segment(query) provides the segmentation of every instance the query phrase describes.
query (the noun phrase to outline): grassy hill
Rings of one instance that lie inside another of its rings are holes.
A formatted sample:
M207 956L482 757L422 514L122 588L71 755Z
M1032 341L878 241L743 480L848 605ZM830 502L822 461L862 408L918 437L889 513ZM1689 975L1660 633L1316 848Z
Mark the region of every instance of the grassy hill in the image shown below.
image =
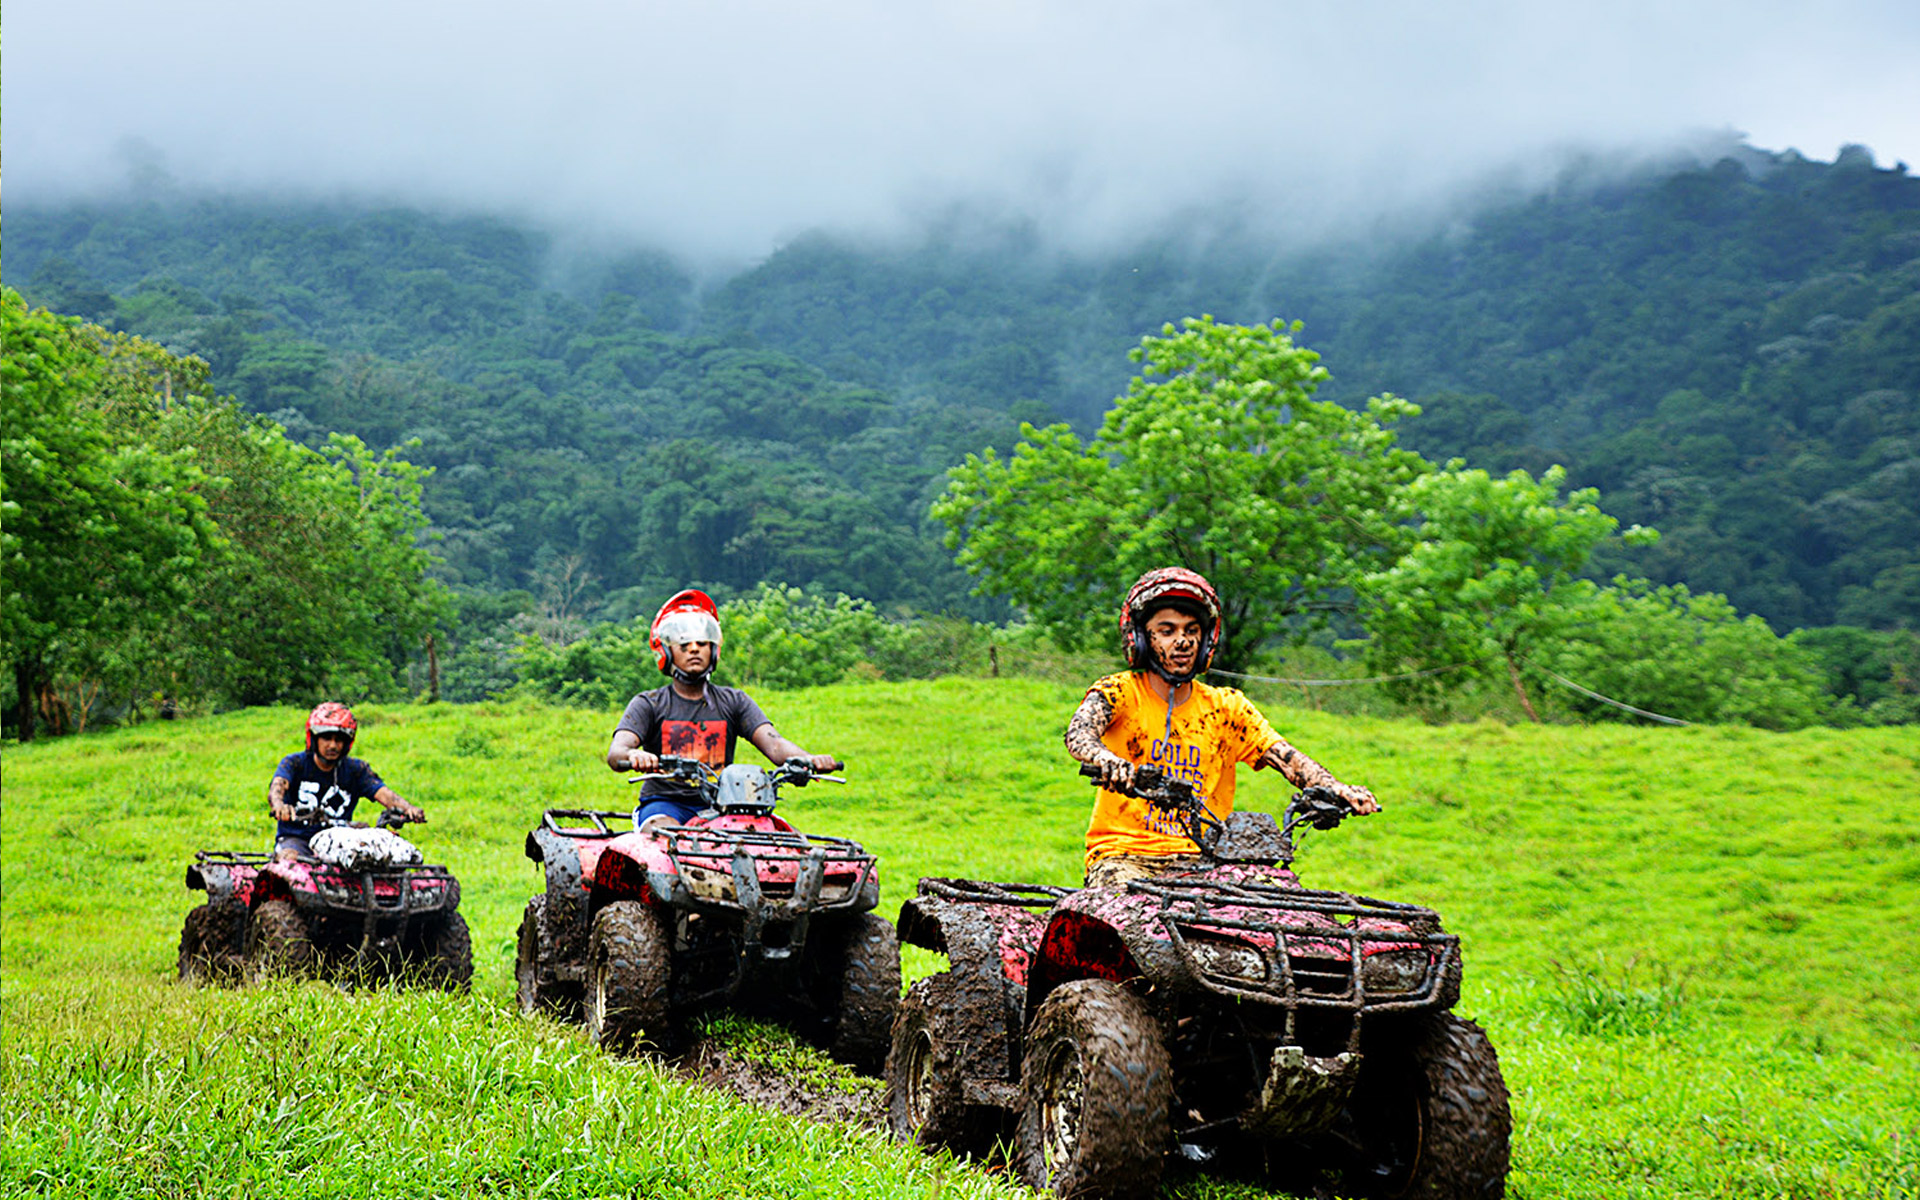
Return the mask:
M599 761L616 714L501 704L367 708L357 750L432 817L415 840L458 872L477 953L473 996L460 998L302 986L192 993L171 982L178 924L197 897L180 884L193 848L258 848L268 837L263 788L277 757L298 745L299 712L261 709L6 749L0 987L5 1128L0 1185L7 1195L327 1195L982 1196L1014 1194L1000 1174L923 1156L849 1127L794 1121L706 1090L648 1064L607 1060L572 1029L520 1020L511 1004L511 944L521 905L538 884L521 839L545 805L625 806L631 791ZM1515 1197L1910 1197L1920 1185L1920 968L1908 942L1920 920L1920 737L1904 728L1771 734L1739 729L1431 727L1274 707L1275 725L1345 777L1372 785L1387 811L1310 840L1300 866L1308 883L1435 905L1464 940L1469 968L1462 1010L1489 1027L1515 1095ZM784 733L849 760L848 787L800 792L783 811L802 828L857 837L882 855L887 916L924 873L1075 883L1090 795L1068 768L1058 738L1076 691L1029 680L947 680L762 695ZM1241 804L1277 810L1287 798L1282 780L1242 772ZM1202 1178L1175 1177L1168 1192L1197 1198L1249 1194ZM909 977L935 969L931 955L908 952Z

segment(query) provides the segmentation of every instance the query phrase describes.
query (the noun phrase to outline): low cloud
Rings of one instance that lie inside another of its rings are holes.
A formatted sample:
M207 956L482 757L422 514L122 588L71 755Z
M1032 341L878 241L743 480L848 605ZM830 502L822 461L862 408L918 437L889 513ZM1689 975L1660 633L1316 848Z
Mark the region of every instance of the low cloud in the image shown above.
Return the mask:
M1882 162L1920 154L1920 10L1907 3L1618 3L1578 16L1541 4L1311 3L885 2L663 4L581 0L543 7L486 0L355 0L298 9L212 0L18 0L8 6L5 154L13 197L34 202L169 177L181 188L360 196L517 214L588 235L644 239L697 260L754 259L804 228L895 234L956 203L1032 221L1062 246L1093 246L1153 228L1187 212L1236 205L1247 219L1305 238L1445 205L1493 180L1529 186L1578 154L1627 160L1736 140L1830 159L1844 141L1872 145Z

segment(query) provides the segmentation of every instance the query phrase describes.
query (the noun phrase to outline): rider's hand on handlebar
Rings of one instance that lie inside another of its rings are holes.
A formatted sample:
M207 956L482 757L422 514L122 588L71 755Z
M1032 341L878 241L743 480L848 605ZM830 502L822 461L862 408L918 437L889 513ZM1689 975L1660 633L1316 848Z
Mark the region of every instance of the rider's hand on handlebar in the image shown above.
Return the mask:
M1101 786L1116 792L1130 793L1137 782L1137 764L1110 754L1101 758L1092 764L1098 773L1097 777Z
M808 762L813 773L820 776L845 769L845 764L831 755L823 754L808 755Z
M640 748L633 748L629 753L629 759L630 769L636 772L646 773L659 771L661 764L659 756Z
M1374 795L1366 788L1361 786L1336 783L1331 789L1358 815L1365 815L1379 812L1381 806Z
M297 818L293 808L283 800L270 800L270 813L277 821L294 822Z

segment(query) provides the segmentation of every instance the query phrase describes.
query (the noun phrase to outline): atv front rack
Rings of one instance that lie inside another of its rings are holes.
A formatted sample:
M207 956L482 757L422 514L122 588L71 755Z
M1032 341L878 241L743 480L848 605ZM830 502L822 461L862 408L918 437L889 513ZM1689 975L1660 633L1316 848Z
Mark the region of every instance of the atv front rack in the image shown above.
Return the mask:
M1158 900L1156 917L1196 978L1211 992L1283 1007L1289 1038L1299 1009L1326 1009L1373 1013L1439 1007L1450 976L1457 976L1460 960L1459 937L1441 931L1438 914L1421 906L1335 892L1243 882L1164 876L1130 883L1128 891Z
M860 907L875 878L877 858L851 839L780 830L727 830L704 826L671 825L658 828L678 877L698 904L750 913L773 909L783 918ZM732 893L693 885L702 878L724 878ZM770 867L777 876L792 868L792 882L761 880L761 869ZM846 875L850 869L856 875L850 883L827 886L828 874Z
M457 905L458 883L445 866L425 864L387 865L370 871L353 871L319 862L311 877L316 893L332 908L360 913L370 920L385 917L407 917L427 912L454 909Z

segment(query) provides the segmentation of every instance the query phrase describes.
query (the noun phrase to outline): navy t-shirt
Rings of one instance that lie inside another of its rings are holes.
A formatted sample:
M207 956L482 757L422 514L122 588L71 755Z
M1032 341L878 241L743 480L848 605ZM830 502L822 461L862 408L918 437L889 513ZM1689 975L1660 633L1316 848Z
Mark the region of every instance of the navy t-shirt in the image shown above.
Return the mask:
M737 738L748 737L768 720L756 702L739 689L709 683L701 700L687 700L669 685L633 696L616 728L636 734L642 748L652 753L700 760L717 770L733 762ZM650 780L642 788L641 801L658 796L689 800L698 799L697 791L672 781Z
M284 802L297 809L305 801L317 801L320 810L336 821L349 821L359 799L373 797L385 784L364 759L345 757L331 771L317 767L311 752L303 751L284 757L273 777L289 779L290 786ZM311 824L283 821L277 823L276 837L308 837L333 822L322 820Z

